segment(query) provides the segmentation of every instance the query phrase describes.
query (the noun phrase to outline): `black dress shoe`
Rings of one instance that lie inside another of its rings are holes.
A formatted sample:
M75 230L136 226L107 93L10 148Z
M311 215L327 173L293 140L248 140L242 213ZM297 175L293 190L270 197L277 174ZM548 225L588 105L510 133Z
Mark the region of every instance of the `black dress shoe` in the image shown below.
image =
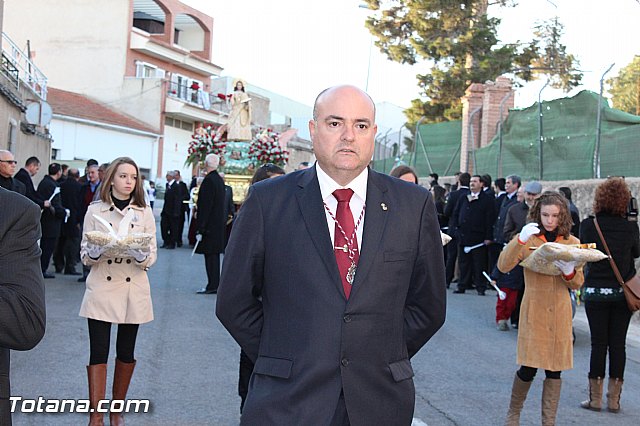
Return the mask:
M79 278L78 277L77 282L82 283L86 282L86 277L83 276Z
M457 289L453 291L453 293L458 294L463 294L465 293L465 289Z
M47 279L51 279L55 278L55 275L54 274L50 274L46 272L43 273L43 278Z
M477 294L480 296L485 296L485 290L477 290Z
M211 290L204 288L202 288L195 293L200 294L217 294L217 290Z
M72 271L65 271L64 274L65 275L79 276L84 275L80 272L79 272L71 270Z

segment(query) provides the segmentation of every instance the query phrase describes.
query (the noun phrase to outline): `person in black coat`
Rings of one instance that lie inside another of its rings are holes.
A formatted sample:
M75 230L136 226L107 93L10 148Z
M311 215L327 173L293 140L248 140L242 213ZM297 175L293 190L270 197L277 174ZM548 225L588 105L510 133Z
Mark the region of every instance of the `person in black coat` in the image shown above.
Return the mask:
M80 248L80 227L78 223L78 217L80 209L80 195L82 186L79 182L79 170L75 168L70 168L67 174L67 178L64 182L60 184L60 194L63 207L69 211L69 215L62 224L61 233L59 240L57 249L54 255L54 262L57 272L63 272L67 275L81 275L81 273L76 271L75 266L78 262L78 256Z
M586 269L583 293L591 337L590 367L588 372L589 388L589 398L580 405L584 408L599 411L601 410L604 381L607 371L607 355L609 359L608 367L607 408L609 412L618 412L620 408L620 397L623 385L626 361L626 336L632 314L627 305L624 293L608 259L597 262L589 263ZM637 222L627 221L626 213L632 195L623 178L609 178L596 188L593 205L594 217L589 217L582 222L580 228L580 241L586 243L596 243L598 250L607 253L605 246L595 226L596 220L609 249L614 262L624 283L636 275L634 259L640 258L640 234Z
M487 245L491 242L492 238L494 215L494 198L483 191L480 176L474 175L470 181L470 194L460 199L453 214L454 224L454 231L458 240L458 253L460 272L460 278L457 288L454 293L461 294L474 285L479 295L484 295L487 285L482 273L487 265ZM485 244L466 253L463 247L474 246L480 244Z
M44 200L50 200L51 205L43 210L41 217L42 237L40 241L40 246L42 251L41 260L42 273L44 278L55 278L55 275L47 273L47 269L61 231L61 224L66 215L65 210L61 202L61 198L59 194L53 195L58 187L57 180L61 175L61 169L59 163L51 163L48 168L48 175L43 178L38 187L37 193L39 197Z
M38 173L41 163L37 157L29 157L25 163L25 167L20 169L13 178L23 183L22 184L26 187L25 196L38 205L42 209L50 207L50 202L46 198L44 199L38 194L33 183L32 177Z
M161 232L163 240L163 244L162 248L171 249L175 249L177 242L181 239L179 223L180 219L184 217L183 214L182 192L176 178L175 171L168 171L166 175L167 183L164 198L164 204L161 213Z
M45 333L45 307L44 284L40 266L40 249L36 241L40 238L40 209L24 196L0 187L0 251L0 425L11 426L10 381L10 350L29 350L36 346Z
M206 175L199 189L197 207L198 220L197 242L196 253L204 254L208 281L207 286L197 291L198 294L217 294L220 278L220 254L224 252L226 220L225 213L225 193L224 182L217 171L221 158L215 154L208 154L205 160Z
M493 271L497 262L499 256L504 246L510 240L505 238L504 231L504 226L507 216L508 211L512 205L517 204L517 192L521 185L521 178L516 175L511 175L506 178L504 186L505 192L501 196L495 199L501 201L497 209L497 216L493 228L493 242L489 247L489 270Z
M444 247L447 251L446 259L446 278L447 288L449 288L455 274L455 269L458 253L458 242L454 231L455 221L453 217L456 206L459 200L460 199L467 196L470 191L469 189L470 177L469 173L464 172L459 175L458 180L459 184L457 189L449 193L444 210L444 215L448 220L448 227L447 234L453 239Z
M182 212L177 223L178 223L178 227L177 236L175 242L178 247L182 247L183 243L182 241L182 237L184 229L185 217L188 222L190 209L189 204L183 201L189 201L190 197L190 192L186 184L182 179L181 175L179 170L175 170L177 186L178 190L178 197L182 202L181 206Z

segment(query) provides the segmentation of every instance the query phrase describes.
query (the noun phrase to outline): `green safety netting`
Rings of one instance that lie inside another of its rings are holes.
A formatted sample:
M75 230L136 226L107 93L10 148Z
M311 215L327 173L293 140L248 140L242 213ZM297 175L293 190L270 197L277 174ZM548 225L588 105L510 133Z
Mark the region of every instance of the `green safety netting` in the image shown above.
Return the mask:
M558 99L542 103L542 177L540 171L538 135L539 131L539 112L537 103L523 110L511 110L503 126L502 149L497 134L488 146L475 151L476 170L481 174L488 173L494 177L518 174L524 179L559 180L592 178L594 171L594 155L596 143L597 127L598 94L588 91L582 91L573 97ZM640 117L613 109L603 102L602 107L600 146L600 176L615 175L640 176ZM419 176L427 176L431 170L441 175L450 175L459 169L459 152L461 129L461 121L420 125L420 133L424 142L424 150L418 139L416 168ZM401 158L405 163L409 163L410 155ZM474 155L470 154L471 168Z
M420 126L420 137L418 138L416 147L417 151L415 156L410 153L405 153L399 160L404 164L410 165L415 168L419 176L426 176L433 172L443 176L453 174L459 169L460 157L459 153L461 132L461 121L453 121L429 124ZM384 171L387 173L400 161L392 161L376 160L374 163L374 168L379 171Z

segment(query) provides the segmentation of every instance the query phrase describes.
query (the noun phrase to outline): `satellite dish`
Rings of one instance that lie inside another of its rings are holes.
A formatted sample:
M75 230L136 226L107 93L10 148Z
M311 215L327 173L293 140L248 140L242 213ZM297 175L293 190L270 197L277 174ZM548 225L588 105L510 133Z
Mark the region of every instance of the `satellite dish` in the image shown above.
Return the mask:
M41 105L40 116L40 124L41 126L45 126L49 124L52 118L53 114L52 108L51 107L47 102L43 101L39 104Z
M35 125L45 126L50 123L53 113L51 106L47 102L41 101L43 102L32 102L28 104L25 113L25 117L26 121L30 124Z
M26 121L30 124L35 124L35 125L39 124L40 114L40 106L39 102L30 102L27 106L25 113L25 117Z

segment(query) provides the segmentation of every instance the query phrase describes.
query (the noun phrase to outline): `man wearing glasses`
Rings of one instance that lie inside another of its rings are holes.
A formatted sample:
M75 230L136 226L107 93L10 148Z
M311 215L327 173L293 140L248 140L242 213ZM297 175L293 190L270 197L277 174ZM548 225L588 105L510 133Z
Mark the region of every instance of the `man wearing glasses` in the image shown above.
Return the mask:
M20 193L24 196L27 190L23 183L12 177L14 176L17 163L14 158L13 154L9 151L4 150L0 150L0 186L8 190Z

